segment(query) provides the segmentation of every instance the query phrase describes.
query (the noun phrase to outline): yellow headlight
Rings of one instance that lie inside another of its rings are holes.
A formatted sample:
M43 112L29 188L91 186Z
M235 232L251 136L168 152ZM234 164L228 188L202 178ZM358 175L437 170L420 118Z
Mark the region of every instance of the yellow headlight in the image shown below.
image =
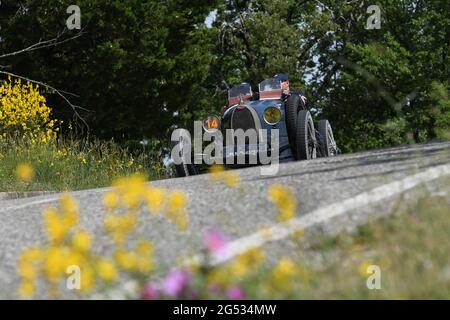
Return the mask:
M264 114L264 119L268 124L273 125L274 125L280 122L281 118L281 111L276 107L269 107L265 109Z

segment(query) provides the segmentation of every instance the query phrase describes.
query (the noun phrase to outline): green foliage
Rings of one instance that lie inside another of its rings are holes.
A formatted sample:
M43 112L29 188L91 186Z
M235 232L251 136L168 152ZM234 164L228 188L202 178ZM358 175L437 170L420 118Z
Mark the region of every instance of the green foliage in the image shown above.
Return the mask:
M11 63L15 73L48 82L57 88L76 93L81 97L73 101L93 111L83 114L95 134L101 137L115 137L119 139L164 135L173 118L173 113L192 105L202 93L199 87L206 73L211 54L208 49L209 31L202 25L211 7L211 1L192 1L188 2L177 0L164 1L148 0L111 1L107 0L81 0L76 3L81 9L83 35L75 40L66 42L56 47L51 47L1 61L4 65ZM53 0L17 1L2 1L1 21L1 52L10 52L27 47L43 39L53 38L64 29L67 17L66 9L73 2L66 0ZM60 98L50 104L59 106L56 111L57 115L66 119L71 117L71 111ZM67 31L61 40L76 35L77 30Z
M383 26L378 30L366 30L367 7L373 3L365 1L360 4L349 4L343 5L341 1L329 0L318 3L307 2L250 0L246 1L224 1L219 8L216 26L219 34L215 50L217 58L211 68L212 79L217 85L216 90L223 96L227 86L242 81L248 81L254 84L279 71L290 73L294 87L303 87L310 101L310 106L321 110L320 117L330 119L339 143L346 152L391 146L405 143L426 141L435 138L438 130L436 124L446 127L445 116L439 115L440 122L436 122L436 93L433 82L442 84L440 96L448 92L449 71L448 46L450 16L447 1L379 1Z
M19 138L0 141L0 191L70 191L109 186L114 179L139 172L144 173L153 179L164 178L167 174L160 157L155 159L151 153L142 151L132 155L128 149L123 149L113 142L106 142L96 141L90 142L70 140L69 139L55 143L33 143L26 139ZM31 165L35 172L35 178L30 182L21 182L15 175L16 168L23 163Z

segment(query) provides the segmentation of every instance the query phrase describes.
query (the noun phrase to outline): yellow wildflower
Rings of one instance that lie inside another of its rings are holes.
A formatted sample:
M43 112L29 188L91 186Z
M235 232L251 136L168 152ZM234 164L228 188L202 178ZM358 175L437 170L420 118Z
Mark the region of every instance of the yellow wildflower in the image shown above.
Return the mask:
M185 193L184 193L180 191L175 191L169 195L168 204L168 210L179 211L184 209L186 205L187 201L187 197L186 197Z
M60 199L60 204L61 208L64 213L71 213L78 212L78 204L76 200L71 196L67 194L63 195L62 195Z
M223 165L215 164L209 168L210 178L214 181L223 183L230 187L234 187L240 182L240 178L238 174L236 172L226 171L225 172L225 168Z
M137 263L137 255L133 252L131 251L119 250L115 252L114 257L115 260L119 267L127 271L133 271L136 269Z
M106 259L100 259L97 263L97 267L98 273L100 278L108 282L112 282L116 280L118 277L118 272L116 268L112 262Z
M55 126L60 122L55 120L50 119L51 109L47 106L45 97L41 95L38 87L29 82L23 85L19 78L14 81L9 76L8 80L3 82L0 86L0 132L4 137L7 133L16 135L19 134L23 137L29 138L33 143L40 142L47 143L55 138L57 130Z
M369 267L370 266L373 264L367 261L365 261L361 263L358 269L359 273L362 277L367 277L368 275L368 271L367 271Z
M150 255L154 252L154 248L151 242L144 240L140 240L142 241L139 241L136 247L136 250L139 255Z
M240 181L240 179L239 175L235 172L227 172L225 175L224 179L224 183L228 186L230 187L234 187L238 185Z
M86 265L81 266L81 276L80 280L81 280L80 286L80 290L83 292L90 292L93 288L95 284L96 280L94 270L89 265L85 264Z
M68 265L67 263L67 259L69 255L67 248L63 247L52 247L47 250L45 265L45 270L48 280L52 281L56 281L65 276L65 273Z
M73 236L72 241L72 245L75 250L82 252L86 252L90 250L92 242L92 238L90 234L84 231L80 231Z
M118 207L119 203L119 197L116 192L107 192L104 197L103 201L105 206L110 209L114 209Z
M246 275L251 269L256 267L262 263L265 259L263 251L259 248L253 248L238 256L233 263L231 267L232 273L238 277L242 277Z
M24 298L29 298L33 296L36 290L36 286L34 282L33 281L25 280L23 281L22 281L20 286L19 289L19 295Z
M33 167L28 163L22 163L17 166L15 171L17 178L24 182L26 182L28 183L32 181L35 175L35 173Z
M187 202L187 197L183 192L179 191L173 191L168 197L166 209L165 213L168 220L175 223L179 229L183 230L183 229L187 228L188 222L188 218L185 209Z
M298 269L294 262L288 258L282 258L278 263L274 269L273 272L273 277L275 281L275 285L283 287L283 286L287 287L296 276L298 273Z
M69 230L68 226L64 222L55 208L47 208L44 212L45 223L47 232L49 239L52 243L57 244L61 243L64 238Z
M151 187L147 189L146 194L146 199L148 208L151 213L155 213L161 210L165 200L165 198L167 194L165 190L159 188L155 188Z
M281 222L285 222L294 218L296 210L297 205L295 197L291 190L281 185L277 184L271 186L268 193L269 199L277 205L278 211L278 220Z

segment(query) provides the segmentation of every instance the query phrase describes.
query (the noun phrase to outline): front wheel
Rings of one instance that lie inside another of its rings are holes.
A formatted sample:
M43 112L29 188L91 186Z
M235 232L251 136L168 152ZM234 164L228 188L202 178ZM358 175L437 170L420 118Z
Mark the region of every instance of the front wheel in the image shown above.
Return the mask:
M198 167L193 163L193 159L191 150L192 148L191 144L184 141L184 137L182 137L178 143L178 153L180 163L175 163L175 169L177 177L186 177L196 175L200 174L199 173ZM177 145L177 143L174 143L174 146Z
M322 157L329 157L334 156L338 154L338 150L334 137L333 133L332 128L328 120L320 120L318 123L318 129L321 141L320 142L320 151Z
M296 160L306 160L313 159L317 157L317 144L315 132L314 123L311 115L308 110L300 110L297 117L296 136L296 152L293 154L296 154Z

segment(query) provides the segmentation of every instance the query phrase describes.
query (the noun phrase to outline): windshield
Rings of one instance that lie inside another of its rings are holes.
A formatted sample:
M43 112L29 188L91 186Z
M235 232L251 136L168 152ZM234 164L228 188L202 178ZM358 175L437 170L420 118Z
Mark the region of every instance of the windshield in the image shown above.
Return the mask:
M278 79L272 78L265 80L259 84L259 88L260 92L271 91L277 91L282 90L281 82Z
M275 78L271 78L266 80L265 80L259 84L259 96L260 100L270 100L281 99L283 91L282 88L281 81Z
M244 100L249 100L252 98L253 94L251 87L251 85L247 83L241 83L243 84L236 85L231 88L228 93L228 98L229 104L230 106L236 104L238 104L241 99Z
M242 96L244 97L248 96L252 96L252 90L250 84L244 83L242 84L236 85L234 86L230 89L228 94L229 98L234 98Z

